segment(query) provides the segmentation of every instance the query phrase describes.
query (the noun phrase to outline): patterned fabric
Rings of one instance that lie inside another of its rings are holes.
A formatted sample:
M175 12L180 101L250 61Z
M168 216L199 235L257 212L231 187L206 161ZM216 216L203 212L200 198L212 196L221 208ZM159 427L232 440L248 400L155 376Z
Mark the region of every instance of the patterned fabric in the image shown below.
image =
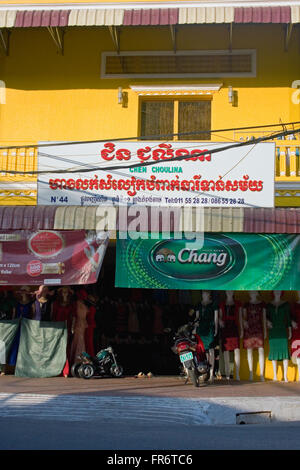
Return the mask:
M247 303L244 307L246 314L243 314L244 328L244 334L243 347L246 349L253 349L260 348L264 346L263 326L263 310L265 306L262 302L257 304L253 304Z
M291 327L290 308L288 302L284 302L282 305L276 306L270 303L267 306L267 318L272 324L272 328L269 329L269 345L270 347L268 360L282 360L290 358L288 343L287 328Z
M198 319L199 324L196 330L196 332L200 337L203 342L206 351L210 349L214 348L215 338L214 339L215 325L215 320L214 322L215 315L215 311L213 303L207 305L203 305L200 303L197 309L199 312L199 321Z
M297 328L292 328L291 349L291 351L292 355L298 353L297 356L298 358L299 356L300 342L300 305L299 303L295 303L292 307L292 313L291 311L292 320L297 324Z
M236 302L232 305L228 305L224 302L220 303L221 315L221 319L225 326L220 328L220 335L222 347L222 351L232 351L235 349L239 349L239 313L240 303Z

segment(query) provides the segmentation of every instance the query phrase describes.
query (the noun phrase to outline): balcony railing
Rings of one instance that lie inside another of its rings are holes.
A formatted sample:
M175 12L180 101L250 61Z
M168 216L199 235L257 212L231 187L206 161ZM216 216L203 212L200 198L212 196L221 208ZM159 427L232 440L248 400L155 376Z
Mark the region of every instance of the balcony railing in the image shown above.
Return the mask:
M7 181L11 182L12 181L20 182L21 181L36 181L36 174L30 172L37 171L37 149L33 147L31 148L18 148L0 149L0 181L2 182ZM12 173L15 171L25 172L25 174L18 174Z
M24 148L0 149L0 182L14 181L19 182L32 182L36 181L37 177L33 172L37 170L37 149L33 147L29 148ZM291 182L300 181L300 139L295 140L276 140L275 165L275 181L289 181ZM238 138L235 135L235 140L247 140L257 136L252 136L245 135ZM24 174L15 174L14 171L27 172Z
M289 135L287 139L273 139L276 145L275 158L275 181L289 181L291 182L300 181L300 141L299 134L295 134ZM270 131L259 131L249 135L249 132L234 132L234 140L242 141L251 140L251 139L270 135Z

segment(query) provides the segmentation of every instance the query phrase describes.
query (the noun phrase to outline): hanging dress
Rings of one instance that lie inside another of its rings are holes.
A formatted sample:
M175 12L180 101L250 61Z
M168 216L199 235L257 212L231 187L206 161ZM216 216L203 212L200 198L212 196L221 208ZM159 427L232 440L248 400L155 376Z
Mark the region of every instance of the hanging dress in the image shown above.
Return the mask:
M162 316L163 314L162 309L159 305L155 304L153 307L154 313L153 327L152 331L154 335L159 335L163 334L164 326L163 327Z
M264 342L263 319L263 311L266 305L262 302L255 304L248 303L243 306L246 311L245 315L243 311L243 322L246 322L246 326L244 323L244 330L243 345L244 349L255 349L264 347Z
M67 359L62 373L64 377L69 375L70 352L72 333L71 335L72 319L72 314L75 308L73 302L66 305L62 305L57 299L53 304L53 312L52 321L57 322L66 322L67 326L67 348L66 353Z
M128 306L129 313L128 316L128 332L131 334L135 334L139 333L139 322L137 313L136 308L134 304L129 303Z
M40 302L39 300L35 300L33 305L35 306L34 312L32 316L32 319L39 321L50 321L51 319L51 304L49 300L45 302Z
M19 347L20 339L20 337L21 325L19 325L17 332L12 344L8 361L8 364L14 366L16 365L17 356ZM30 302L26 304L17 303L16 312L16 318L29 318L31 317L32 309L32 302Z
M121 334L125 335L127 333L128 329L128 312L126 307L124 303L120 301L120 302L117 303L117 307L116 326L116 330L117 334Z
M73 364L79 362L78 355L85 351L86 351L85 338L85 331L88 326L87 319L86 319L88 312L88 308L84 305L78 305L76 309L74 317L75 317L74 333L72 342L71 346L70 357L70 366L72 367Z
M291 354L294 355L297 353L297 357L299 357L300 339L300 305L299 303L295 303L292 308L291 317L292 315L292 320L297 324L297 328L296 329L292 328L291 349Z
M222 349L222 351L232 351L239 348L239 315L240 303L235 301L233 305L228 305L224 302L220 303L221 315L221 319L224 323L224 327L220 327L220 334Z
M88 325L85 331L86 352L92 356L95 356L94 343L94 330L96 326L95 318L96 310L95 306L91 305L88 312L87 317L87 325Z
M272 324L272 328L269 329L269 360L282 360L290 358L288 342L287 329L289 327L291 327L290 308L289 304L290 303L286 302L278 306L276 306L270 303L267 306L267 318Z
M207 305L203 305L200 303L197 309L199 312L199 324L196 330L196 332L200 337L204 345L205 350L207 351L210 349L214 348L215 339L214 335L215 331L215 310L212 302Z

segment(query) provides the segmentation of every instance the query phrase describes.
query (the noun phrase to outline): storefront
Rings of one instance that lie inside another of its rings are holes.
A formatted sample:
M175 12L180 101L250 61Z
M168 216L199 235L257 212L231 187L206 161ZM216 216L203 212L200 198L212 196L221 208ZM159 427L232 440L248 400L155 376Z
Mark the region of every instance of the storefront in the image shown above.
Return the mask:
M225 291L235 291L234 298L244 306L249 302L249 291L259 291L259 299L268 304L272 299L272 291L283 291L282 299L286 302L288 312L295 315L287 319L286 338L291 332L292 338L288 341L290 358L288 365L288 380L293 381L298 379L297 362L299 342L296 329L289 320L296 321L299 280L300 209L223 209L214 208L206 209L204 215L204 245L202 239L188 241L167 239L161 233L163 220L169 209L165 208L157 228L159 240L122 238L118 229L118 240L111 239L103 257L102 269L98 258L99 274L82 284L78 278L64 276L84 275L85 270L82 264L60 266L52 273L58 255L44 258L37 251L41 245L38 237L44 233L63 235L63 239L71 234L77 239L81 233L91 233L98 227L101 216L97 207L80 207L52 208L40 206L21 208L0 208L2 262L3 266L7 251L4 243L14 244L15 267L2 266L2 310L9 316L14 303L12 296L6 291L19 292L24 283L24 274L15 284L4 277L10 275L6 271L16 269L21 275L22 263L16 249L17 240L7 241L12 234L20 236L24 230L32 232L30 248L23 251L33 260L39 257L39 272L32 268L36 263L29 264L27 257L24 265L30 267L27 283L31 292L36 291L39 285L45 285L45 279L57 279L48 285L49 291L56 293L49 297L51 304L56 300L61 286L70 285L74 294L84 295L95 308L93 346L98 350L110 344L116 351L126 374L133 375L139 372L168 375L178 374L178 359L170 350L174 330L192 318L191 309L197 310L201 301L202 290L211 291L213 310L222 310L221 304L226 300ZM240 360L240 380L249 380L249 349L253 349L253 379L260 380L259 347L264 349L264 378L273 379L273 363L268 359L270 330L267 325L267 335L261 347L253 342L253 348L245 347L245 337L238 340ZM215 358L222 349L220 341L222 334L219 321L218 334L215 343ZM215 362L216 373L224 374L224 358L220 353L220 362ZM234 353L230 352L230 373L234 373ZM124 228L117 217L117 229ZM282 379L282 372L279 366L278 379ZM237 327L241 331L240 316ZM61 337L67 334L61 331Z

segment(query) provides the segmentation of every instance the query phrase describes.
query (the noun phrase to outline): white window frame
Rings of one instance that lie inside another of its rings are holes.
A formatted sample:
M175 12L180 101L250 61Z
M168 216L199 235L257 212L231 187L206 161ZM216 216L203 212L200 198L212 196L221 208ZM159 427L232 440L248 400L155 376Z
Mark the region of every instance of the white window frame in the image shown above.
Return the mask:
M256 49L236 49L231 51L227 50L204 50L180 51L176 52L176 56L187 55L185 56L206 55L224 55L233 54L231 55L247 54L251 54L251 72L233 73L198 73L174 74L170 73L166 74L105 74L106 64L106 56L141 56L150 55L171 56L173 51L123 51L119 53L115 52L108 52L106 51L101 53L101 71L100 75L102 79L129 78L152 78L150 79L159 78L157 79L166 78L185 78L189 77L193 78L232 77L256 77Z

